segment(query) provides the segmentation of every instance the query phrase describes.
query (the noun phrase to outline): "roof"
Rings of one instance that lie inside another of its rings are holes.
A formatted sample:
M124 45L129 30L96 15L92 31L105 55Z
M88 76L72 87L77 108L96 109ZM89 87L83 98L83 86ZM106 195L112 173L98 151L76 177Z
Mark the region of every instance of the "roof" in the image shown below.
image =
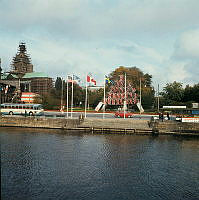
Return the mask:
M3 73L2 75L1 73L1 79L3 80L7 78L8 74Z
M24 78L35 78L48 77L45 73L41 72L34 72L30 73L26 73L23 77Z
M1 78L2 80L6 80L7 79L11 76L14 78L18 78L18 76L14 74L8 73L7 72L2 74L1 73Z

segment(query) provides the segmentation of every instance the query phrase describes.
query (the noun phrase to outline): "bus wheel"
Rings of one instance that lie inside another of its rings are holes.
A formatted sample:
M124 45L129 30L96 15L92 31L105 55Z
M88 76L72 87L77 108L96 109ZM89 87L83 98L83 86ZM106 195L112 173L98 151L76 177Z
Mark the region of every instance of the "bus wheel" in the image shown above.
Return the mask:
M33 116L33 112L29 112L29 116Z
M13 112L11 111L10 110L9 115L13 115Z

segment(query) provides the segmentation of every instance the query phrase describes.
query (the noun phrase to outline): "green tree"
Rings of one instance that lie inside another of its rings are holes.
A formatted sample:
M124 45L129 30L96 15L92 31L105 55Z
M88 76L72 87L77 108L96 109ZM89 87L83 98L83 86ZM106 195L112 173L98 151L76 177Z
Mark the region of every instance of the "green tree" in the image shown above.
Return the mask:
M182 86L182 83L181 83L174 81L173 83L169 83L163 88L163 92L160 93L163 97L165 101L166 104L169 105L179 105L183 100L184 94L184 90Z
M187 85L185 88L184 92L184 96L183 101L186 102L199 102L199 84L195 84L194 86Z
M62 87L62 78L58 77L57 76L55 83L55 88L60 91L61 91Z
M101 100L102 101L103 101L104 95L104 91L102 88L94 91L89 91L88 98L89 96L89 104L93 107L91 108L95 108Z

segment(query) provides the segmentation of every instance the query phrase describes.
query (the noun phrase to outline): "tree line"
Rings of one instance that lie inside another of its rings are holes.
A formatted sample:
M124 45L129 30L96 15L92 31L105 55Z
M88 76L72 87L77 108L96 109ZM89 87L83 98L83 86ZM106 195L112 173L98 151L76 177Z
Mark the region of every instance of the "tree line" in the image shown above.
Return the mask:
M161 106L166 105L185 105L190 108L192 107L192 103L199 103L199 83L192 85L194 86L187 85L184 89L182 83L174 81L173 83L167 83L163 90L160 94L161 96L160 100Z
M153 110L157 109L157 96L155 96L155 92L154 88L152 84L152 75L147 73L143 73L139 68L135 67L127 67L121 66L112 71L108 76L108 78L113 81L117 81L120 75L126 74L127 80L136 90L139 97L140 93L140 80L141 82L142 105L145 110ZM199 102L199 83L193 86L187 85L184 89L181 83L175 81L172 83L167 83L163 90L159 93L160 97L160 107L164 105L186 105L190 108L193 102ZM67 86L65 79L62 84L62 79L57 76L54 87L47 95L43 97L43 102L44 108L49 109L60 109L61 98L63 94L64 105L66 106L66 96ZM85 104L85 87L82 87L78 84L73 84L74 92L73 101L74 107L78 107L83 109ZM95 108L100 101L103 101L103 97L104 93L103 88L94 91L88 90L88 102L90 108ZM68 87L69 96L69 107L71 104L71 92L72 82L68 84L69 88ZM111 84L106 84L106 94L109 90ZM107 109L115 108L115 106L107 106ZM134 106L135 110L136 108L135 104Z

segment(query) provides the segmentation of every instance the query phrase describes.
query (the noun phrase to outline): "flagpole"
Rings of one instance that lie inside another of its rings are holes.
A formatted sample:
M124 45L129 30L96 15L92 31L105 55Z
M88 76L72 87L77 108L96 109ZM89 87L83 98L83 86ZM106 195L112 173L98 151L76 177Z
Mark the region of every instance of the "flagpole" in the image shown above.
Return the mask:
M73 109L73 74L72 77L72 86L71 99L71 117L72 119Z
M68 95L69 90L68 85L69 87L68 80L68 75L67 78L67 119L68 117L69 105L68 106L69 102L69 93Z
M141 97L142 93L141 88L141 77L140 80L140 118L141 116Z
M157 100L158 100L157 104L158 102L157 108L158 106L158 114L159 112L159 83L158 86L158 95L157 93L158 97Z
M105 92L106 80L106 76L104 76L104 104L103 109L104 107L103 112L103 120L105 117L105 104L106 106L105 97Z
M63 78L61 79L62 83L61 94L61 106L60 110L62 113L63 109L62 111L63 107Z
M87 103L87 74L86 76L86 89L85 102L85 117L86 119L86 115Z
M124 108L124 120L126 118L125 116L126 110L125 112L126 108L126 72L125 74L125 95Z

